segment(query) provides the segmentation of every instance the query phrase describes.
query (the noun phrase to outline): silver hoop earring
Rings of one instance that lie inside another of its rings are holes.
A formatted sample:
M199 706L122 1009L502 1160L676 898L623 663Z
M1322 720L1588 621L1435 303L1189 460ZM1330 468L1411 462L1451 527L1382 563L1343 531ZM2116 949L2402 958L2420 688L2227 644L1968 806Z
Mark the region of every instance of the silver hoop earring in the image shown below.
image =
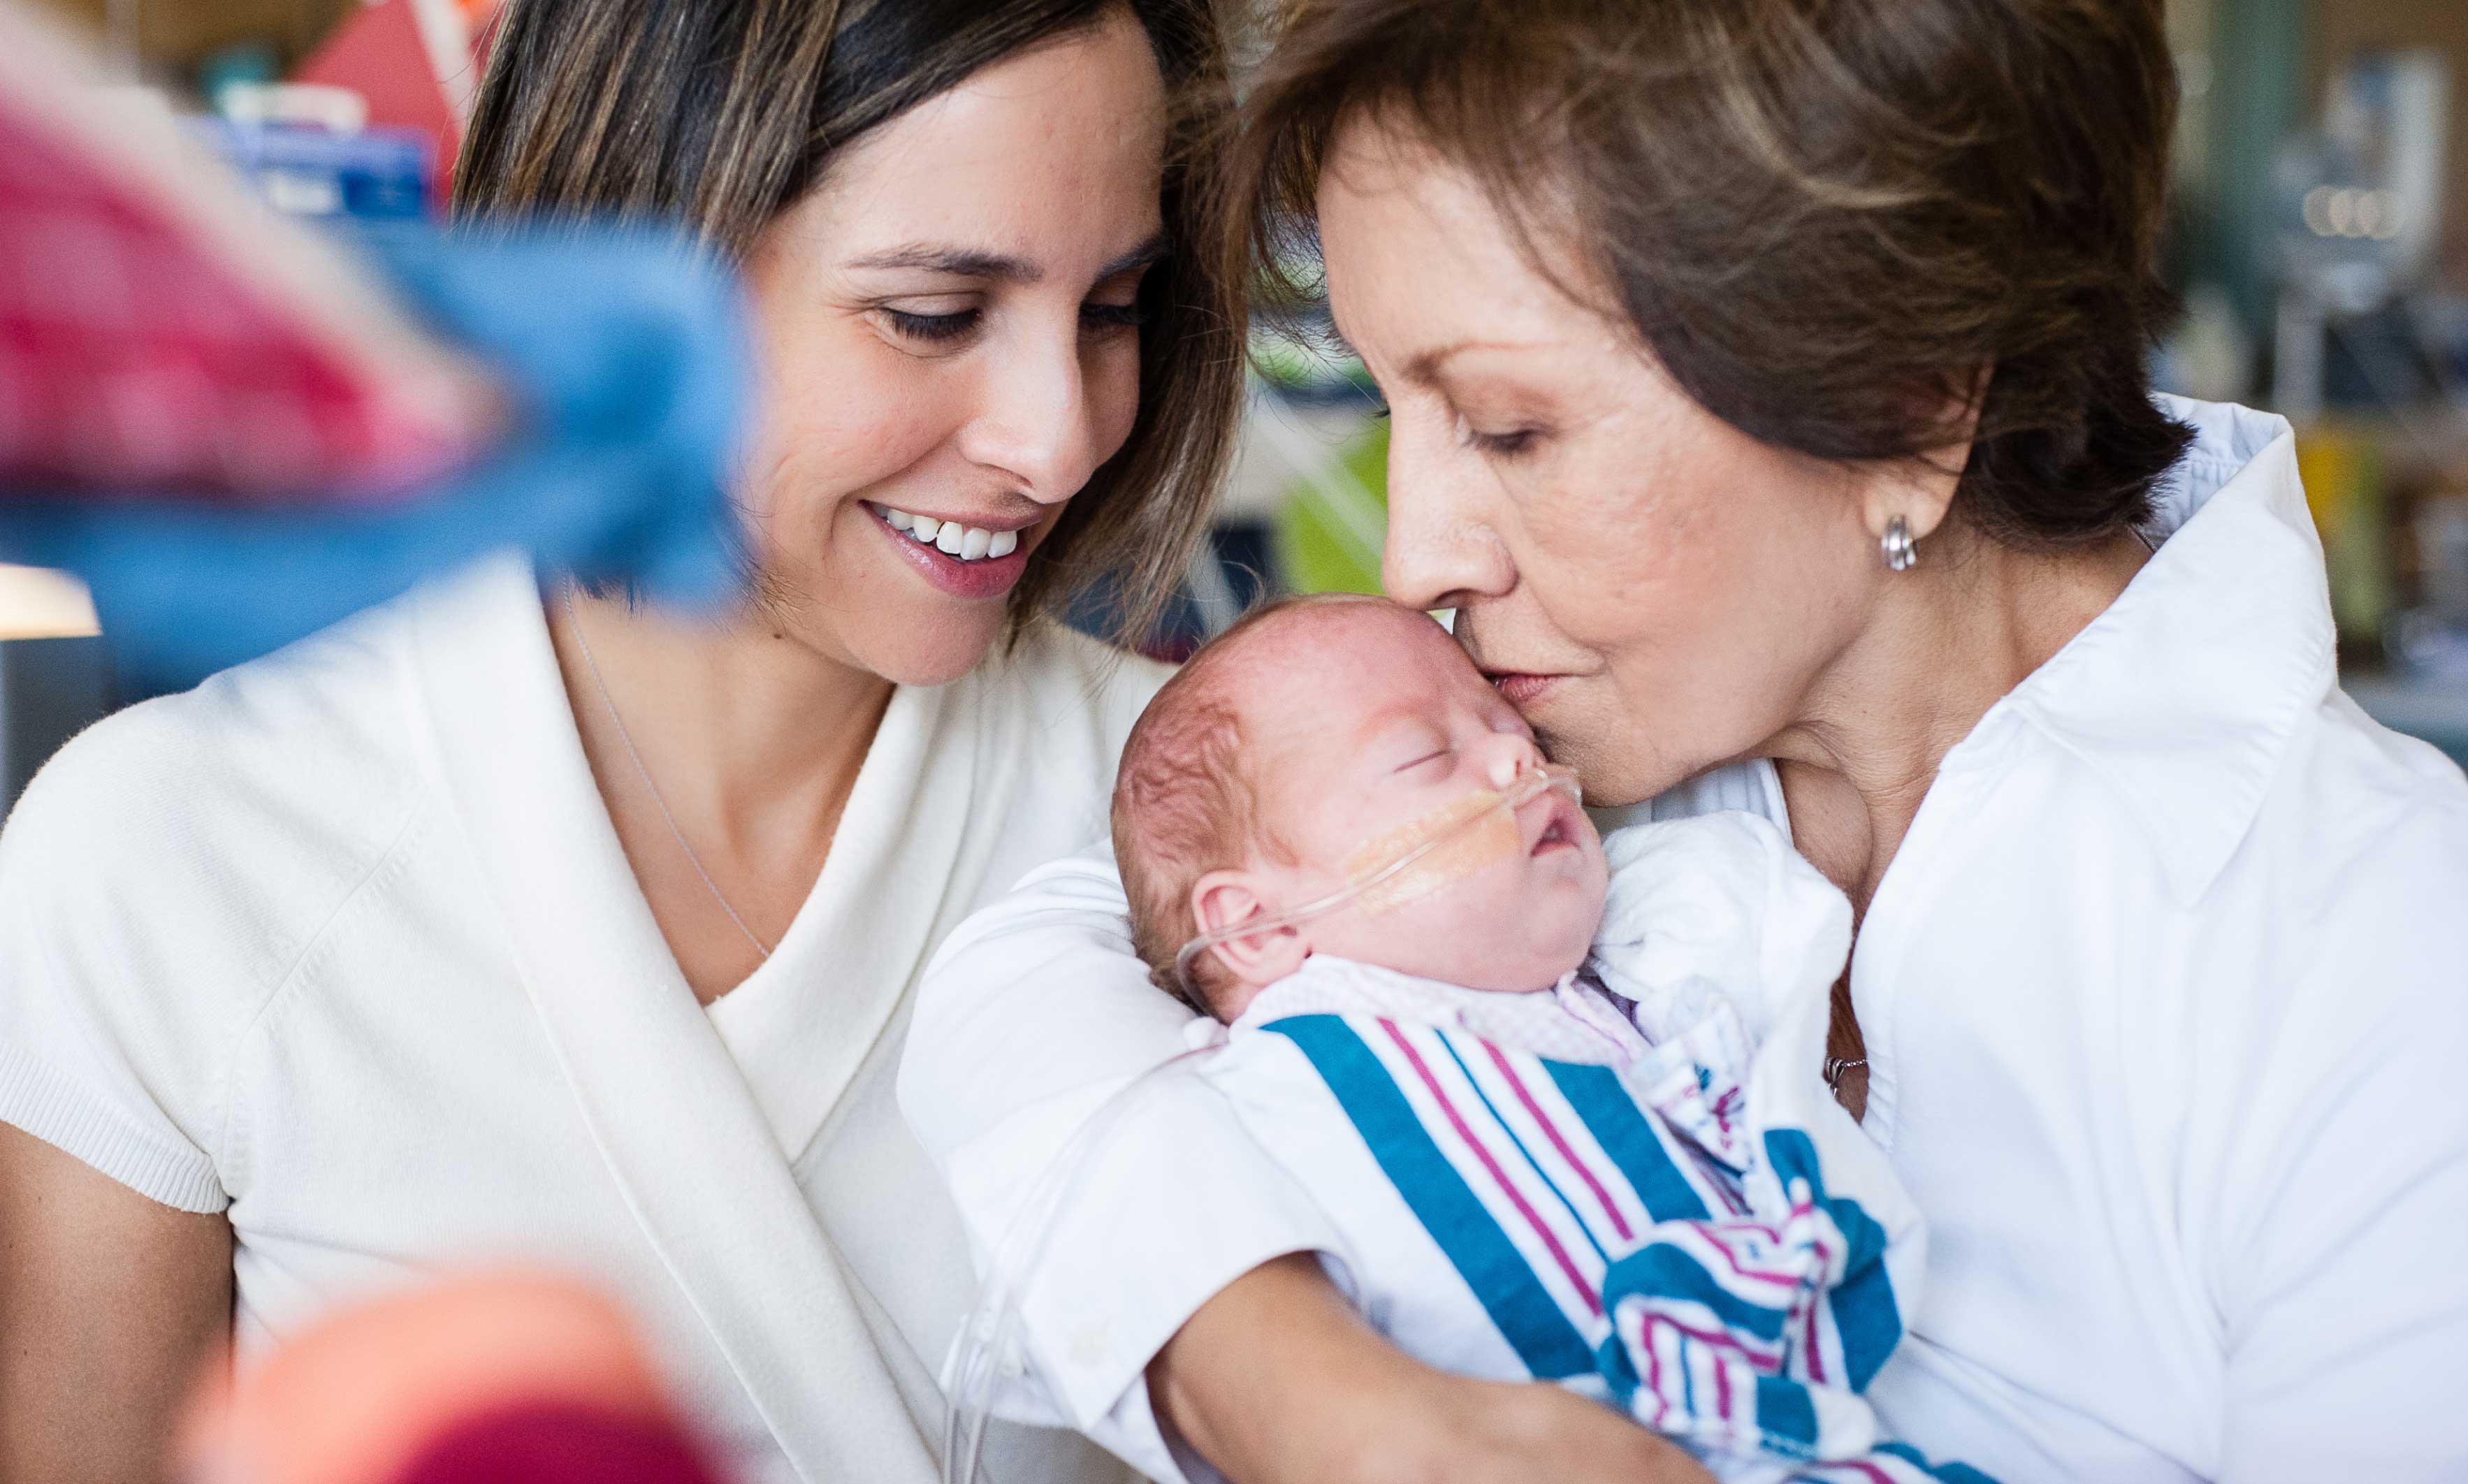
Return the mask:
M1916 564L1917 558L1916 542L1904 516L1898 514L1890 517L1880 543L1885 561L1890 571L1905 572Z

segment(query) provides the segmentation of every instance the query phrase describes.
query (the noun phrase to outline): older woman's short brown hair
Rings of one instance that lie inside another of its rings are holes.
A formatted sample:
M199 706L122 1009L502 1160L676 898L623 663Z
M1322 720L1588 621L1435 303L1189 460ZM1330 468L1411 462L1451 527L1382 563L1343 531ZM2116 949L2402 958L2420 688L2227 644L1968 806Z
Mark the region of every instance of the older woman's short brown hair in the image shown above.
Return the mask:
M1960 443L1964 418L1978 414L1955 505L1979 529L2015 545L2056 546L2101 539L2148 517L2152 488L2191 436L2153 405L2145 360L2172 308L2157 268L2177 87L2157 0L1293 0L1247 109L1250 126L1229 171L1229 256L1291 261L1332 137L1345 122L1369 117L1402 127L1474 172L1532 243L1566 237L1593 283L1574 286L1626 318L1649 352L1707 411L1767 444L1839 462L1912 459Z
M1016 621L1113 577L1112 620L1134 638L1162 607L1205 529L1239 412L1244 318L1240 275L1225 275L1208 242L1191 147L1217 142L1229 95L1216 0L513 0L497 32L455 177L457 215L503 219L652 219L679 223L727 254L743 254L765 224L819 183L837 153L864 134L998 61L1127 14L1143 28L1164 78L1174 117L1161 204L1168 255L1143 282L1139 413L1123 447L1091 477L1040 545L1011 603Z

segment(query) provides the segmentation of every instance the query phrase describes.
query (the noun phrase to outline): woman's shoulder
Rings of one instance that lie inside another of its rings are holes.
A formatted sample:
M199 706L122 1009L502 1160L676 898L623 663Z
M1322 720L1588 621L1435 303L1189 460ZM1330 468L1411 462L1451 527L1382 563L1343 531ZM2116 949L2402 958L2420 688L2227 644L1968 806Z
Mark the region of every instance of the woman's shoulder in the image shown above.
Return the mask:
M2230 1323L2267 1366L2313 1381L2309 1367L2328 1354L2413 1375L2432 1353L2459 1343L2457 1320L2429 1325L2424 1317L2468 1295L2468 1284L2443 1279L2403 1303L2392 1301L2388 1273L2436 1271L2457 1241L2457 1215L2468 1194L2468 1102L2451 1093L2468 1063L2468 777L2434 748L2383 728L2336 689L2300 724L2246 840L2198 908L2199 937L2169 970L2202 987L2191 1015L2170 1017L2191 1105L2183 1128L2198 1153L2162 1142L2181 1176L2220 1196L2208 1223L2214 1290Z
M2317 1046L2326 1049L2345 1044L2353 1028L2413 1026L2468 1055L2468 777L2437 749L2375 723L2343 694L2334 689L2297 728L2243 840L2194 912L2206 951L2253 967L2250 979L2219 983L2224 1000L2206 1013L2255 1016L2268 1024L2318 1024Z
M142 905L129 927L263 910L286 916L317 911L315 902L361 874L398 831L419 789L416 744L403 682L399 613L383 608L208 680L193 690L136 703L80 732L36 774L0 831L0 894L20 903L75 893Z
M2298 731L2277 778L2264 799L2255 826L2259 845L2286 873L2315 881L2317 889L2342 896L2361 892L2414 894L2411 887L2430 889L2468 901L2468 776L2437 748L2377 723L2343 692L2334 688Z
M394 645L382 614L212 678L193 691L132 705L77 737L35 776L0 833L0 1115L153 1199L188 1211L218 1211L226 1199L217 1156L234 1086L228 1062L263 1008L407 832L420 799Z

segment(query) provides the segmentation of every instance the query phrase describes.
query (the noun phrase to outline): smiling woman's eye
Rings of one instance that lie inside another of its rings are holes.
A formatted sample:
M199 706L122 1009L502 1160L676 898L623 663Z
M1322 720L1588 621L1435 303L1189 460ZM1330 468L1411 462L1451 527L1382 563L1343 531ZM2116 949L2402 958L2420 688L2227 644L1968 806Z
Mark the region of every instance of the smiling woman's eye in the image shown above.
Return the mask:
M1148 311L1136 303L1117 304L1092 302L1083 306L1081 313L1083 328L1093 334L1138 329L1148 322Z
M882 312L893 329L903 337L926 343L939 344L960 339L976 327L980 312L974 308L937 314L920 313L885 307Z

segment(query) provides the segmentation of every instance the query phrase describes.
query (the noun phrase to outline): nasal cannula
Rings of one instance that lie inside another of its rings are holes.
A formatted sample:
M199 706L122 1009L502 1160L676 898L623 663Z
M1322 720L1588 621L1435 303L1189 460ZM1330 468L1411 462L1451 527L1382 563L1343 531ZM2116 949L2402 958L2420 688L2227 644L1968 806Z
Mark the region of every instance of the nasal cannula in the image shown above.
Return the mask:
M1373 916L1383 914L1448 885L1518 850L1516 811L1546 791L1556 790L1581 805L1582 793L1572 771L1544 764L1519 773L1503 789L1474 789L1397 829L1364 842L1347 858L1347 885L1267 919L1249 919L1193 937L1177 953L1175 971L1187 995L1193 992L1192 966L1200 955L1230 941L1279 931L1357 903Z

